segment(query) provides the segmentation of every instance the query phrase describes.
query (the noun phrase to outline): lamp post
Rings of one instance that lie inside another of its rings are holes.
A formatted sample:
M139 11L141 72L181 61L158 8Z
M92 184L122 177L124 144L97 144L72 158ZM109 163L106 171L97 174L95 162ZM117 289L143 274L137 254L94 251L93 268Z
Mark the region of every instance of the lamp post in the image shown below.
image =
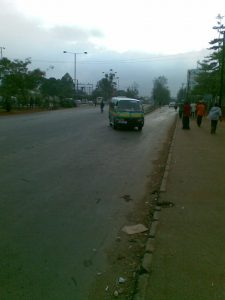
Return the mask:
M85 52L81 52L79 53L73 52L63 51L63 53L73 54L74 56L74 79L75 91L75 93L78 87L76 76L76 55L81 54L87 54L86 50Z

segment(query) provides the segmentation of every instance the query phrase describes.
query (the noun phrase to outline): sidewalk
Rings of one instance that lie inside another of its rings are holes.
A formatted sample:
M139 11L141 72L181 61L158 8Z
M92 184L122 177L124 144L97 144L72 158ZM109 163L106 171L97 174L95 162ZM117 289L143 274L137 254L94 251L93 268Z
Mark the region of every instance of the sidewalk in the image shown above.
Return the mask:
M181 120L178 118L175 134L165 192L160 192L159 202L164 203L172 202L174 206L163 206L159 214L159 220L154 239L154 247L152 255L151 267L147 282L147 287L141 299L152 300L210 300L225 299L225 121L219 124L215 135L210 135L210 121L204 117L201 129L197 127L195 120L190 121L191 130L181 130Z

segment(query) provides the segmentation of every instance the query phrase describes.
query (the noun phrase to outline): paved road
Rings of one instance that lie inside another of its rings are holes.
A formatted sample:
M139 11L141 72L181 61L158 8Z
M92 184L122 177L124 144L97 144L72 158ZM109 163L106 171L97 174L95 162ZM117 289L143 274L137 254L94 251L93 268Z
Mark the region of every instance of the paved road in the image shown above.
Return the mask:
M0 261L1 299L55 299L87 299L88 291L98 271L103 270L107 264L105 250L114 239L118 231L126 222L126 216L144 194L147 180L152 171L153 163L162 147L168 132L175 118L175 111L164 107L148 115L143 132L124 130L115 131L108 126L107 113L101 114L97 108L74 109L48 112L19 116L0 118L0 230L1 241L0 248ZM122 195L130 195L134 201L121 201Z

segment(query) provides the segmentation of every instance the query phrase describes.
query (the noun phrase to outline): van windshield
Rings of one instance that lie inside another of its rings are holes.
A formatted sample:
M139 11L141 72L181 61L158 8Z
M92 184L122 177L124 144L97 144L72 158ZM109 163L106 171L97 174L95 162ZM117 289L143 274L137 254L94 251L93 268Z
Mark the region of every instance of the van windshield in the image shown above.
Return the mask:
M131 100L122 100L118 102L118 108L119 110L128 111L142 111L142 107L140 102L139 101Z

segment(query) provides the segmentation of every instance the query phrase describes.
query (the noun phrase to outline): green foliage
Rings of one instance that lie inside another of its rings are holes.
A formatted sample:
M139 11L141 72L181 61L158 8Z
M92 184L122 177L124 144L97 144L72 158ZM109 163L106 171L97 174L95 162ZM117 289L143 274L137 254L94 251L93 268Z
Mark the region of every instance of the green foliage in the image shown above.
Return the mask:
M74 85L72 77L67 73L61 78L61 80L59 86L60 91L59 92L59 96L61 97L70 98L74 97Z
M10 112L12 108L12 102L11 98L7 96L8 97L4 97L3 99L2 106L7 112Z
M118 90L116 93L117 96L127 96L127 92L124 90Z
M133 83L133 84L130 88L129 86L126 92L126 96L130 98L136 98L134 99L138 98L139 90L138 92L138 87L137 83Z
M115 72L114 74L111 70L109 74L105 74L104 78L103 78L99 81L98 81L96 89L94 93L94 95L102 96L104 99L106 101L112 97L112 96L116 95L116 82L114 82L115 76Z
M30 104L31 92L38 88L42 81L44 77L45 73L39 69L36 69L32 71L29 70L28 67L31 62L29 58L24 61L18 60L11 61L6 58L0 60L1 79L0 92L3 97L3 107L8 111L10 111L14 105L20 106L19 100L23 98L23 104L27 105ZM12 97L16 98L17 101L12 102Z
M152 97L154 101L154 104L160 106L168 104L170 100L170 92L167 86L167 81L166 77L162 76L157 77L159 78L154 79L153 84Z
M67 72L61 79L57 79L53 78L45 79L43 80L41 85L40 88L41 93L46 96L52 96L52 97L56 96L62 98L73 98L74 96L74 85L73 81L71 77Z
M202 61L198 62L200 71L196 78L197 85L193 89L191 92L192 95L201 95L210 94L215 98L219 95L221 86L221 69L222 63L224 59L223 54L224 56L223 47L223 32L225 28L222 22L223 16L219 15L217 17L217 25L213 27L218 33L219 37L214 39L209 42L210 46L211 53ZM225 69L224 71L224 77L225 75Z
M19 60L10 61L8 58L4 58L0 60L0 76L1 80L0 89L0 94L3 98L2 103L3 108L8 111L15 107L19 109L24 107L29 108L33 107L50 108L48 107L56 108L60 105L64 107L70 107L74 106L74 102L62 100L60 103L59 99L74 98L74 84L71 76L67 73L60 79L51 78L46 80L45 73L39 69L31 70L28 68L31 63L30 59L26 59L25 61Z
M36 69L32 71L28 71L28 66L31 62L28 58L24 61L18 60L11 61L6 58L2 58L0 62L1 72L1 80L2 78L1 87L1 91L3 95L12 95L23 94L29 90L33 90L38 87L44 77L45 73L39 69Z
M74 100L69 98L63 98L65 99L61 99L60 102L60 106L65 108L69 108L74 107L76 106Z
M47 78L45 78L42 83L40 87L40 89L41 93L45 96L54 96L58 94L59 92L59 87L58 87L59 85L58 80L54 78L45 79Z

